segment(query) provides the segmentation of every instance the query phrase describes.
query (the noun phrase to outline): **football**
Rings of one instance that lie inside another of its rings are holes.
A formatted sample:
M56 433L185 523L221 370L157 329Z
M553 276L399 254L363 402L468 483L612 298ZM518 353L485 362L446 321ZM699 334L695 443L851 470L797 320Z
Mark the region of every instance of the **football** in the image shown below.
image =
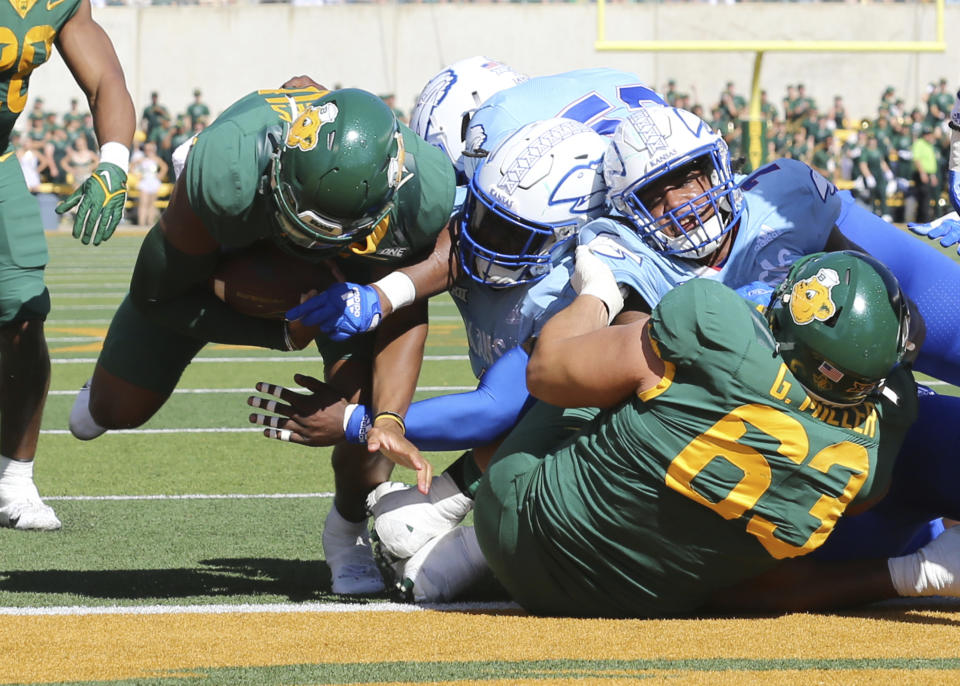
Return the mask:
M217 297L233 309L243 314L260 318L281 319L286 311L307 299L315 291L319 293L343 278L334 273L336 269L332 262L313 263L298 259L285 253L270 242L262 241L245 248L224 253L210 279L210 286Z

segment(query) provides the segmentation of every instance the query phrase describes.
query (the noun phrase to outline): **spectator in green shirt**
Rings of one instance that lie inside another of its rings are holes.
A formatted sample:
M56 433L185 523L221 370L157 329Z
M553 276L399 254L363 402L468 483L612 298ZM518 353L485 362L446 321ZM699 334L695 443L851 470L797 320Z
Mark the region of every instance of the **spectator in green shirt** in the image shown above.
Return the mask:
M195 122L202 118L205 122L210 114L209 107L201 101L202 93L200 89L194 89L193 94L194 100L186 109L188 124L187 128L192 129Z
M923 126L921 137L914 141L911 149L914 165L914 182L918 205L917 210L917 222L922 223L928 222L935 216L934 207L937 190L939 186L937 175L938 170L937 155L934 145L934 129L929 126Z

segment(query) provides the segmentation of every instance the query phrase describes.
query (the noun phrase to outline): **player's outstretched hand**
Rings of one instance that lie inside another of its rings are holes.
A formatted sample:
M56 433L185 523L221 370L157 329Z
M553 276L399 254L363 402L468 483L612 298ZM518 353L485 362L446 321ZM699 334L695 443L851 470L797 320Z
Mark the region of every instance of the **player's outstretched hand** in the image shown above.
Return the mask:
M344 282L335 284L321 293L315 295L286 313L286 318L292 321L301 320L304 325L317 327L333 341L344 341L355 335L375 329L380 322L382 315L379 294L373 286Z
M273 397L248 396L247 404L271 414L253 413L248 416L249 422L267 427L263 432L265 437L314 447L334 445L344 440L343 420L347 403L338 391L321 381L309 376L297 374L294 378L295 382L307 389L308 393L300 393L281 386L262 382L256 384L256 391Z
M960 216L956 210L928 223L908 223L907 225L910 230L931 240L939 239L940 246L947 247L960 243ZM960 254L960 246L958 246L958 254Z
M56 207L56 213L63 214L77 206L72 237L80 239L83 244L89 244L92 240L95 247L110 238L121 220L126 198L126 190L127 174L117 165L107 162L101 162L90 177Z
M381 419L374 424L367 433L367 445L370 453L379 451L385 456L396 464L417 471L417 489L424 494L428 494L433 474L432 464L423 457L418 449L408 440L404 436L399 424L390 420Z

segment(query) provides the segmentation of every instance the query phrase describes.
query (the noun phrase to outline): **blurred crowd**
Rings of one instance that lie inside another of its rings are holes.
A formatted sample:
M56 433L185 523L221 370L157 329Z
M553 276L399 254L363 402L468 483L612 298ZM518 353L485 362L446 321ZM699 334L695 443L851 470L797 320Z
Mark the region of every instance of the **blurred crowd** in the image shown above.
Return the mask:
M842 95L836 95L828 107L821 107L800 83L789 85L777 101L761 91L760 113L765 123L763 138L767 160L788 157L803 160L842 188L850 189L878 214L894 221L928 221L939 215L946 189L946 170L950 136L947 125L955 93L944 77L930 85L922 102L907 104L891 85L881 93L875 113L857 117L847 111ZM65 194L88 177L98 162L96 138L90 114L78 110L78 100L72 100L69 112L62 115L44 110L43 99L36 99L27 117L28 130L12 135L30 189ZM130 167L131 201L127 220L143 225L152 225L156 215L156 200L169 192L173 150L207 125L212 115L199 89L194 89L192 101L176 116L162 103L159 92L151 93L150 102L143 108ZM714 105L704 106L693 89L682 93L675 79L670 79L661 91L670 104L691 110L724 134L734 159L746 156L744 132L749 112L747 99L728 81ZM380 96L405 123L406 113L397 107L393 93Z
M950 136L947 124L954 101L954 89L948 86L946 77L928 85L921 102L908 103L889 85L881 94L875 111L864 115L848 113L842 94L836 95L828 105L821 104L807 94L804 83L790 84L780 98L774 99L761 90L760 115L765 123L763 143L767 160L788 157L805 161L842 188L850 189L878 214L894 221L928 221L940 213L937 207L944 204L947 179L946 173ZM695 94L680 92L672 78L662 92L670 103L693 111L724 134L734 159L746 156L744 132L749 106L745 97L736 90L733 82L728 82L715 103L709 109L698 101Z

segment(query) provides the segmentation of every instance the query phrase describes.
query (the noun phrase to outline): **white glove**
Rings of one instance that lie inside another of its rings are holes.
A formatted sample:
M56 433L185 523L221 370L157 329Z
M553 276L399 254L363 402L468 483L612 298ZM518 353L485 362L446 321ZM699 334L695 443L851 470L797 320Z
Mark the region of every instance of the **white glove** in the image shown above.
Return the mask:
M614 275L608 266L600 259L591 252L589 245L582 245L577 247L575 257L575 269L570 281L571 285L579 295L591 295L600 299L608 308L608 325L622 309L624 305L623 295Z
M876 181L874 177L872 176L867 176L865 180L866 180L866 182L867 188L872 189L876 186Z

